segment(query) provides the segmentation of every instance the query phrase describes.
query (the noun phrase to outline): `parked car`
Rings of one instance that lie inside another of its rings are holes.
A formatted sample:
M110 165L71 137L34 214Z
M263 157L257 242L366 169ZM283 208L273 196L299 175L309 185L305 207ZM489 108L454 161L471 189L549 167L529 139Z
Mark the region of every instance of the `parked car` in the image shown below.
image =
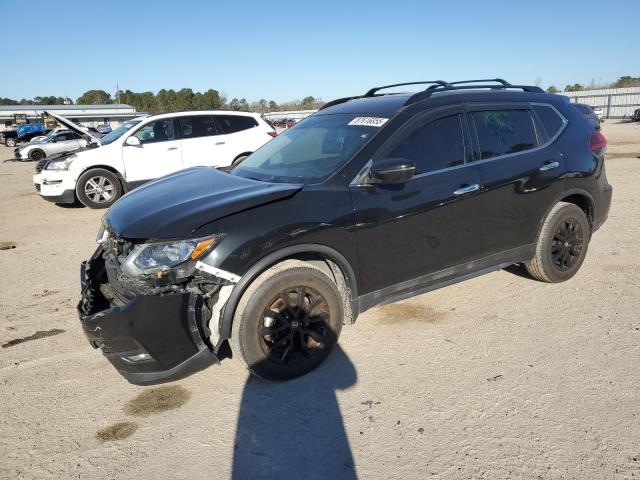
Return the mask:
M596 115L600 123L602 123L605 121L604 116L604 109L601 107L593 107L594 114Z
M631 120L634 121L640 121L640 108L639 108L635 110L631 117Z
M43 124L39 123L34 124L26 124L20 125L14 129L10 129L0 132L0 143L4 143L8 147L15 147L20 142L29 142L32 138L43 135L49 132L50 130L45 129Z
M70 153L85 148L89 142L79 134L69 130L58 130L46 135L41 141L32 142L16 148L14 151L15 158L19 160L30 160L37 161L54 154L63 153Z
M228 172L206 167L190 168L151 183L123 197L105 213L95 253L81 268L82 297L78 309L85 335L127 380L136 384L152 384L181 378L231 355L263 379L285 379L304 374L321 364L336 344L343 324L352 324L360 314L374 306L402 299L522 262L533 279L560 283L578 273L592 235L607 220L612 192L604 171L605 137L592 127L559 95L547 94L537 87L512 85L501 81L425 82L430 87L415 94L383 95L383 87L371 89L366 94L332 101L296 126L284 132ZM393 346L384 354L393 357Z
M599 129L600 127L600 120L599 116L595 113L594 109L590 105L578 103L571 103L572 106L583 115L589 124L594 128Z
M96 129L100 134L105 135L112 132L112 128L108 125L100 125L96 127Z
M146 182L188 167L203 165L225 167L241 161L276 135L275 131L262 120L259 114L221 111L193 111L149 116L130 129L123 131L119 128L99 139L93 139L103 147L78 152L72 155L50 161L33 177L36 189L44 199L57 203L72 203L77 200L89 208L106 208L128 191ZM56 115L58 122L81 134L81 130L74 123Z

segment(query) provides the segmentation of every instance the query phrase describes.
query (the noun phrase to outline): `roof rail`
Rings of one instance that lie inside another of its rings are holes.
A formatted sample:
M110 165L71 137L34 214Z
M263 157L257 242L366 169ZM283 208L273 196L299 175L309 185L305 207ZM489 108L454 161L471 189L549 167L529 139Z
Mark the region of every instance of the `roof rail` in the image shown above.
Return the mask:
M532 93L545 93L540 87L524 85L513 85L502 79L488 79L484 80L473 80L450 82L447 86L436 85L432 85L423 91L413 95L405 102L405 106L431 97L433 93L438 93L448 91L476 89L507 90L505 89L518 89ZM498 83L496 84L475 84L481 82L492 82ZM473 85L461 85L461 84L475 83Z
M375 96L378 91L389 88L409 85L430 84L425 90L415 93L406 101L405 106L428 98L434 93L438 93L446 91L473 89L490 89L495 90L516 89L520 89L526 92L537 93L545 93L542 89L536 86L518 85L513 85L501 78L494 78L492 79L478 79L448 82L442 80L428 81L409 82L394 84L371 88L364 95L345 97L328 102L319 109L320 110L355 99L371 97ZM481 82L496 82L492 84L485 84Z
M346 97L333 100L327 103L320 107L318 111L322 110L329 107L355 99L362 98L362 96L352 96L350 97Z
M410 85L425 84L433 84L441 86L447 86L451 84L441 80L436 80L434 81L428 81L408 82L388 85L377 87L372 88L365 93L364 97L372 97L380 90L394 87Z

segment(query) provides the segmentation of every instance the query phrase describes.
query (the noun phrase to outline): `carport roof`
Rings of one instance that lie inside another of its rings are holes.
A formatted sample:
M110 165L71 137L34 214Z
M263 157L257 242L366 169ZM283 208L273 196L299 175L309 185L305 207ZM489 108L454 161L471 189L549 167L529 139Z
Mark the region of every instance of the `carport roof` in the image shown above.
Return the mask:
M100 110L109 109L134 109L134 107L127 104L109 104L75 105L45 105L34 104L30 105L4 105L0 106L0 111L9 111L32 110L81 110L102 109Z

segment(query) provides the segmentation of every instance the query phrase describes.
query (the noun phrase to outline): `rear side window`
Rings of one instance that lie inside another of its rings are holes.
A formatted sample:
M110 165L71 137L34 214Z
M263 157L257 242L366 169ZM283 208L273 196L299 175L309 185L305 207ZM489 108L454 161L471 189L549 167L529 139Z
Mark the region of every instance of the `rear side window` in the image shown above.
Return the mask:
M405 136L397 146L388 154L386 158L404 158L414 162L416 169L416 175L464 164L464 144L460 115L451 115L420 126Z
M216 118L220 124L222 131L226 134L233 133L249 129L258 126L258 122L252 117L247 116L229 115L217 115Z
M535 112L542 123L545 130L549 138L554 138L564 125L564 119L558 114L556 110L549 106L541 105L534 105L533 107Z
M498 156L516 153L534 148L538 146L533 120L528 110L493 110L472 112L471 115L475 123L482 160Z
M213 136L218 134L214 118L213 116L200 115L196 116L178 117L177 119L183 139L186 139L202 137Z

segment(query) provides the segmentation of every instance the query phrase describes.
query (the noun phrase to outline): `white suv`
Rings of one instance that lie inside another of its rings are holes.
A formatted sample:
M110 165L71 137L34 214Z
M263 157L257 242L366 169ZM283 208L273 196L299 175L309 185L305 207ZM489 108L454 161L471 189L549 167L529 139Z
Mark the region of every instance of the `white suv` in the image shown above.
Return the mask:
M44 199L57 203L73 203L77 200L89 208L106 208L116 201L121 195L145 182L182 169L197 166L225 167L238 162L260 147L277 134L258 114L226 111L194 111L149 116L139 120L130 121L100 139L93 137L74 123L60 116L50 113L57 121L86 138L100 148L90 148L73 154L40 161L33 179L37 191Z

